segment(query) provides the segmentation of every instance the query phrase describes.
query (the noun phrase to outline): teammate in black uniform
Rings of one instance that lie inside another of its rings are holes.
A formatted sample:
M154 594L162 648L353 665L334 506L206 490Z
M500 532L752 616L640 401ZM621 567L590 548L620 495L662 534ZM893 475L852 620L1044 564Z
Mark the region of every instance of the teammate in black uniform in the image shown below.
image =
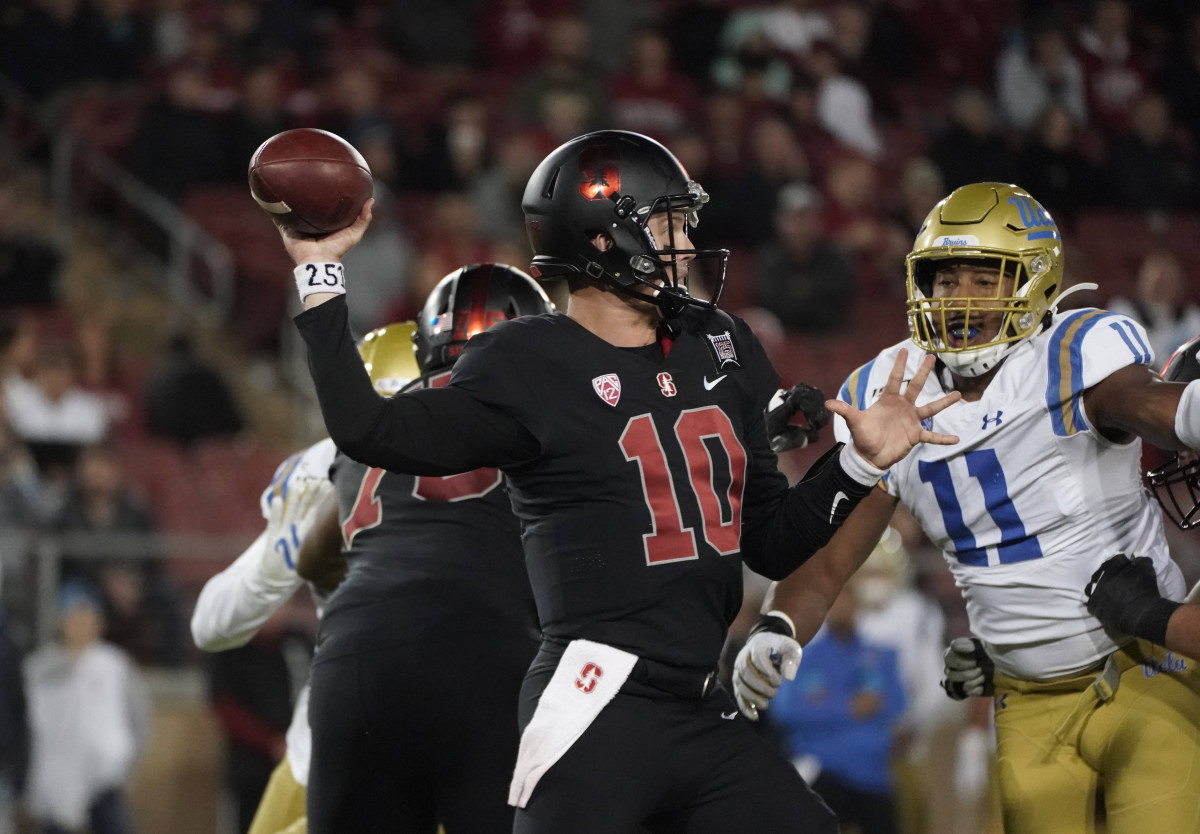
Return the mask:
M918 409L911 403L933 364L927 361L902 396L901 363L876 406L861 412L838 401L827 402L854 430L854 447L835 447L793 488L778 470L764 424L764 410L780 379L748 326L687 291L687 274L699 257L717 261L723 278L725 253L692 249L687 234L707 196L664 146L637 134L606 130L574 139L548 155L531 177L523 201L538 277L567 279L571 295L567 312L506 321L471 340L447 386L381 399L372 392L347 328L340 257L357 242L370 219L370 202L352 227L319 240L284 237L307 310L296 319L310 350L310 366L329 433L348 456L394 471L436 475L495 465L506 474L515 511L522 522L525 552L543 633L542 647L521 689L522 741L509 799L519 807L513 831L524 834L654 831L711 832L834 831L837 822L784 759L771 751L712 680L727 628L742 602L741 559L765 577L785 576L823 544L889 466L919 442L955 443L920 426L956 396ZM467 645L462 652L460 686L483 687Z
M307 540L326 543L325 560L340 560L343 544L348 573L326 605L313 670L309 718L314 738L308 798L309 829L314 832L401 832L434 834L440 822L449 834L509 834L514 814L506 800L518 743L517 700L521 682L538 647L536 612L523 558L519 526L497 470L491 467L448 477L418 477L370 468L339 453L330 469L338 504ZM527 274L501 264L467 266L443 278L426 301L415 331L417 362L423 374L409 388L442 387L469 337L500 320L552 310L548 297ZM405 344L374 346L371 363L381 365L380 349L414 351L412 339ZM307 573L322 563L306 551L300 569ZM371 367L377 390L387 370Z

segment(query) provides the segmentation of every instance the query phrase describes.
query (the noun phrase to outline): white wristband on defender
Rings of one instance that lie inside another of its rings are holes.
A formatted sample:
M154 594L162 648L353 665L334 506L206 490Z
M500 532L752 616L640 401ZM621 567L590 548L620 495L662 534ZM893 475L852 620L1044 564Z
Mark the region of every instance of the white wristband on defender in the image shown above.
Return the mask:
M321 263L307 263L301 264L294 269L294 275L301 302L309 295L316 293L329 293L342 294L346 293L344 278L344 266L340 263L325 262Z
M790 616L782 610L774 609L767 611L764 616L771 616L776 617L782 620L787 624L791 631L791 635L794 639L796 632L796 630L794 622Z
M840 455L840 462L843 469L851 478L860 483L869 486L873 486L886 474L887 470L877 468L868 461L858 452L852 442L843 446Z
M1174 425L1175 433L1179 440L1189 448L1195 450L1200 450L1200 380L1192 380L1185 388L1182 394L1176 411Z

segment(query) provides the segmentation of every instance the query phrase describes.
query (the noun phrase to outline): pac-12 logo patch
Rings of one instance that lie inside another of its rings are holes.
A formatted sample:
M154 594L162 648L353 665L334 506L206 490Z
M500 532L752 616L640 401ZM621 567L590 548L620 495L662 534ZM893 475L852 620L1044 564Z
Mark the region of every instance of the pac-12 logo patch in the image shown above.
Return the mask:
M581 153L579 162L581 178L579 185L579 193L589 200L605 200L620 191L620 171L618 165L618 157L615 148L602 146L587 149Z
M621 384L617 375L613 373L609 373L597 377L592 380L592 384L595 391L600 398L611 406L616 406L619 400L621 391Z
M592 692L603 673L602 668L597 666L591 662L585 664L575 682L575 687L585 694Z
M676 395L677 389L669 372L662 372L657 375L657 381L663 395L667 397L672 397Z

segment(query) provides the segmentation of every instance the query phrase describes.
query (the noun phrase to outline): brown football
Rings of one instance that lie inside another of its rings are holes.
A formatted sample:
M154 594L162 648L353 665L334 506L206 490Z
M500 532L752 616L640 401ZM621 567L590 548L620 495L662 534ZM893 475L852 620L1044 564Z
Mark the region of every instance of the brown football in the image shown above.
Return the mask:
M364 158L354 147L336 134L312 128L300 128L279 133L265 141L251 157L248 172L250 191L255 200L279 226L307 235L322 235L337 231L353 223L365 202L372 194L372 175Z

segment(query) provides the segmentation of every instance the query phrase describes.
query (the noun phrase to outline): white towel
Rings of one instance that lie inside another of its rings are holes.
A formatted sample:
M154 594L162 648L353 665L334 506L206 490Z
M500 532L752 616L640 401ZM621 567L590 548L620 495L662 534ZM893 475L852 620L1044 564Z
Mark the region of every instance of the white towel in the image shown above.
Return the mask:
M526 806L539 780L570 748L617 693L639 658L635 655L607 645L585 640L574 640L566 648L547 687L542 693L533 717L522 735L508 801L510 805L522 808Z

